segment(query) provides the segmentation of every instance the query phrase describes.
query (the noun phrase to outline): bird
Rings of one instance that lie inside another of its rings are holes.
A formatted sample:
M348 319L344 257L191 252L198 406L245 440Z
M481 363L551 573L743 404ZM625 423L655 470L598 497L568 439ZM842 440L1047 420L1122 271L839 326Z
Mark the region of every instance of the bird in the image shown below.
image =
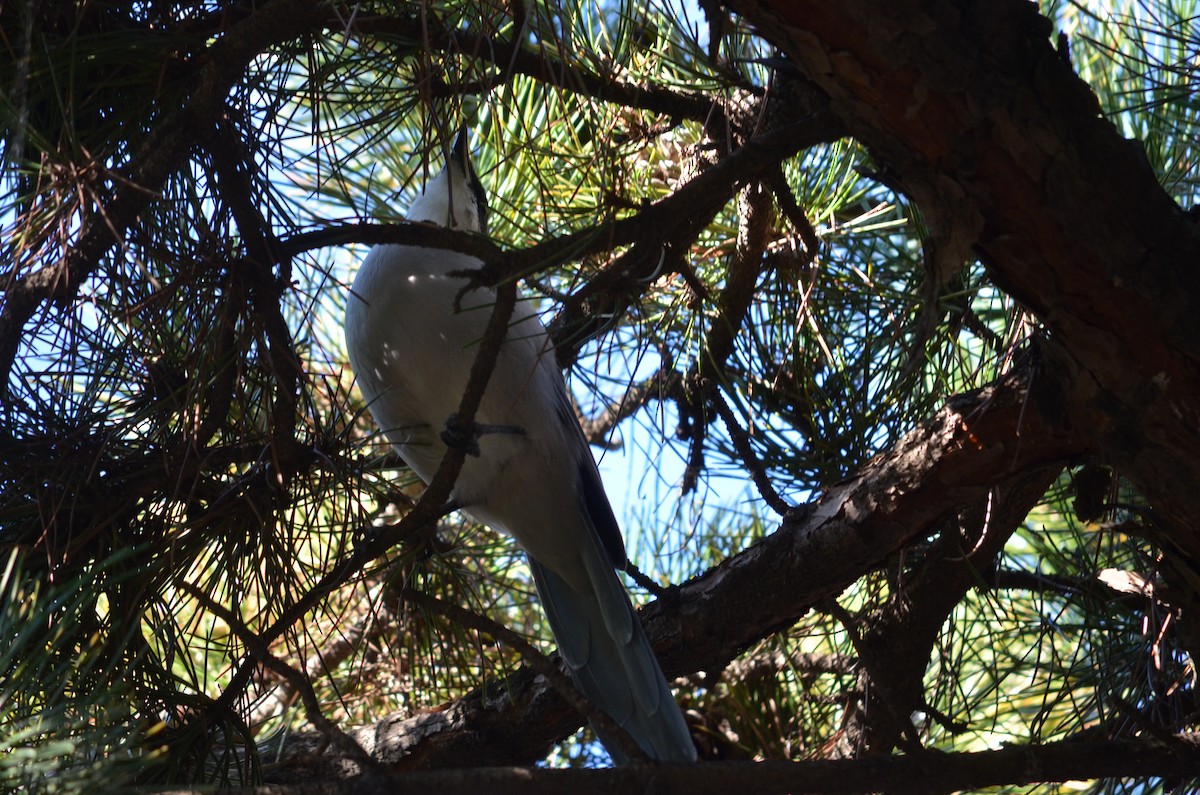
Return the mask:
M692 763L698 758L686 724L617 571L627 569L628 560L621 532L590 449L576 417L550 338L531 302L519 299L476 415L471 447L452 490L450 504L472 520L513 536L526 554L539 597L562 658L579 692L629 734L650 761ZM497 294L487 287L464 290L470 282L463 274L483 267L481 259L444 249L387 244L373 247L358 268L346 305L345 336L350 364L373 419L410 468L428 484L437 471L451 437L442 432L458 409ZM488 198L472 164L465 127L448 153L443 168L408 207L407 220L487 235ZM617 765L632 761L613 738L596 733Z

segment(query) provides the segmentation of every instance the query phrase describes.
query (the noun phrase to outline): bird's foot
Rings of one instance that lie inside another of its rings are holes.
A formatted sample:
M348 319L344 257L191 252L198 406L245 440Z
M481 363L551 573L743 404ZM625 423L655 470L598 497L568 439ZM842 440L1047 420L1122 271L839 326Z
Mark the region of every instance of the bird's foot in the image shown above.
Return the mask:
M359 529L353 541L353 554L358 555L367 555L380 537L383 529L375 526L367 526Z
M456 413L450 415L440 436L441 440L449 447L459 449L469 455L477 457L480 455L479 439L484 435L493 434L525 435L526 430L518 426L475 423L465 427Z

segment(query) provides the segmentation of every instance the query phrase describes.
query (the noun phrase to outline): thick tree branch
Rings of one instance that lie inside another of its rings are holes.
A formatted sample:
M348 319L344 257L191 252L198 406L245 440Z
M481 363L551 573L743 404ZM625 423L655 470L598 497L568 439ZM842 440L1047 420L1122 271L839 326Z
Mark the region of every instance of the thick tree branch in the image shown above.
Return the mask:
M1147 494L1177 544L1195 560L1200 555L1200 419L1200 314L1194 310L1200 291L1200 231L1161 188L1137 143L1126 141L1104 117L1095 96L1051 44L1052 26L1031 4L1015 0L975 4L880 0L829 3L816 0L730 0L729 6L745 16L831 98L833 110L874 153L922 208L965 221L975 231L976 249L998 285L1032 309L1054 334L1057 365L1071 374L1070 422L1094 435L1110 458Z
M1051 425L1038 406L1053 402L1056 384L1031 365L982 390L959 397L850 479L833 487L816 504L793 510L776 532L643 609L641 616L668 678L698 671L718 671L749 645L792 625L815 604L838 593L912 540L929 535L964 506L979 504L993 486L1022 471L1057 465L1089 451L1086 442ZM412 769L462 765L466 759L481 765L537 760L536 750L577 730L581 719L543 682L525 669L498 685L489 685L438 713L384 721L355 735L378 759L396 768Z
M224 790L225 795L454 795L485 792L494 795L558 795L564 791L584 795L608 795L615 792L652 792L662 795L693 795L698 792L752 792L762 795L811 793L852 795L884 791L935 795L997 786L1103 778L1166 777L1188 779L1200 776L1200 735L1186 734L1160 740L1064 742L1039 746L1008 746L1002 749L970 753L917 752L912 754L855 760L797 762L715 762L692 766L655 765L602 769L461 768L435 772L411 772L384 780L353 780ZM200 795L197 790L174 790L162 795Z

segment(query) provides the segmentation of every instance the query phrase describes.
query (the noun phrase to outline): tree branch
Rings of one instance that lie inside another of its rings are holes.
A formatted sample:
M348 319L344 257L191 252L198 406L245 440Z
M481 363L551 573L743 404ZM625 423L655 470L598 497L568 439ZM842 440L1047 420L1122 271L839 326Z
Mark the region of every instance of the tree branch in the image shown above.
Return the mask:
M858 649L867 681L861 689L867 694L844 724L846 744L841 750L849 755L887 753L901 744L902 730L912 730L906 716L926 707L924 679L937 638L949 615L971 589L982 585L1008 539L1043 497L1063 467L1060 461L1019 473L989 490L976 504L967 506L960 517L952 516L915 571L904 574L885 606L869 615L861 616L862 636Z
M737 452L764 501L782 517L792 507L783 499L770 481L766 470L754 452L747 432L742 429L720 390L727 381L728 363L734 352L737 335L741 332L754 299L759 277L766 266L764 256L769 242L772 206L765 185L757 182L744 188L739 195L739 224L734 256L725 278L725 286L717 299L717 314L707 330L704 349L692 372L683 382L694 387L696 393L686 405L701 409L689 418L694 424L707 423L708 417L695 415L706 414L710 406L722 420ZM703 459L699 448L705 437L693 426L693 448L691 460L699 464ZM700 473L697 466L690 466L681 489L686 494L693 488Z
M243 142L227 120L222 119L205 145L217 173L217 190L230 207L246 250L246 260L243 264L250 275L250 303L254 311L253 321L262 325L267 339L267 349L275 387L275 399L272 405L272 452L278 486L289 480L301 466L300 444L295 435L299 391L303 368L294 350L292 336L282 312L281 300L283 287L289 283L290 259L279 255L279 244L260 208L259 195L251 177L254 172ZM282 272L277 280L273 268L277 264Z
M549 271L568 261L642 242L657 254L664 239L690 239L724 206L739 186L754 180L767 170L811 145L838 139L842 128L829 115L819 114L750 139L670 195L626 217L604 221L591 228L550 238L525 249L501 250L495 243L478 235L421 224L390 224L358 223L331 225L318 230L297 233L279 241L279 257L288 258L318 248L356 243L372 245L388 243L447 249L477 257L488 264L479 281L488 285ZM612 281L629 276L625 268L615 268L612 275L589 280L589 290L609 289L605 279Z
M506 39L494 39L472 32L431 25L428 17L381 16L355 16L354 30L360 34L389 35L416 41L426 41L435 48L448 52L463 53L492 64L502 71L502 80L514 74L521 74L543 83L602 101L661 114L676 119L687 119L703 122L722 110L710 94L672 90L661 86L644 86L620 80L616 73L604 75L584 69L578 62L568 63L554 55L544 42L538 41L538 51ZM515 24L514 29L522 33L526 31L523 25Z
M1192 560L1200 558L1200 412L1193 397L1200 393L1200 314L1194 309L1200 288L1200 231L1161 187L1138 144L1127 141L1107 119L1090 88L1074 74L1052 43L1052 24L1029 3L1009 0L966 6L947 0L921 3L863 0L833 4L806 0L729 0L728 5L743 15L830 97L831 107L922 208L974 220L976 250L998 286L1034 311L1057 343L1054 366L1071 375L1071 422L1090 430L1113 462L1141 488L1172 529L1173 542Z
M776 532L643 609L640 614L667 677L722 669L739 651L792 625L815 604L841 591L914 539L925 537L941 526L948 514L981 501L995 484L1018 472L1062 463L1088 451L1087 442L1048 423L1037 406L1050 400L1056 385L1029 364L985 389L951 399L947 406L850 479L829 489L815 504L792 510ZM388 720L357 735L360 743L370 742L372 755L390 765L407 769L463 765L465 758L478 765L537 760L536 750L569 735L580 726L578 714L526 669L495 685L474 692L441 713ZM513 756L516 749L525 749L529 756Z
M304 784L222 790L225 795L399 795L450 795L485 792L495 795L557 795L566 791L583 795L607 795L614 792L653 792L662 795L693 795L698 792L750 791L762 795L813 793L851 795L884 791L933 795L998 786L1104 778L1165 777L1189 779L1200 776L1200 734L1183 734L1161 740L1063 742L1038 746L1011 745L1001 749L969 753L946 753L928 750L905 755L855 760L793 762L715 762L689 766L655 765L600 769L462 768L433 772L408 772L390 779L329 781L313 786L310 780ZM199 790L173 790L162 795L200 795Z

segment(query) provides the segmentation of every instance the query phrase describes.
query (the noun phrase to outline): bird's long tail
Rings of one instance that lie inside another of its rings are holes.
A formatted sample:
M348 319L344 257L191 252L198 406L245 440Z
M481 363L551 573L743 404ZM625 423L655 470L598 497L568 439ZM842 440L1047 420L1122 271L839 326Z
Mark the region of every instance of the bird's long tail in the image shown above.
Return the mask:
M624 728L651 759L664 762L695 762L696 752L686 725L630 601L614 570L607 566L589 567L594 582L597 577L607 579L590 593L580 593L555 573L530 557L529 561L540 597L563 658L578 688L588 700ZM628 762L618 745L597 733L617 764Z

